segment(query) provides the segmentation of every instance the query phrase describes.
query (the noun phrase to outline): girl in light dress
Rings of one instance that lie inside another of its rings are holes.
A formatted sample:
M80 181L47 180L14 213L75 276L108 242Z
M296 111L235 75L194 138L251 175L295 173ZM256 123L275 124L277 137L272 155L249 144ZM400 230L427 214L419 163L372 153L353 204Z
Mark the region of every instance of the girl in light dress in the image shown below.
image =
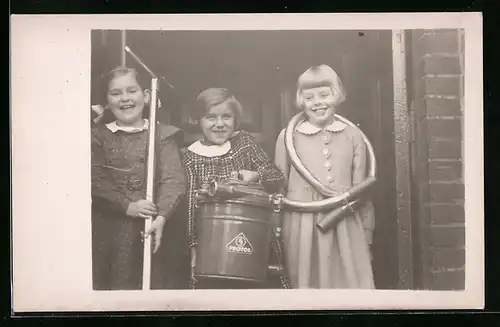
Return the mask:
M328 212L310 213L285 212L283 222L283 237L288 268L293 288L374 288L370 249L374 224L374 212L371 202L366 201L354 214L343 219L333 228L324 234L317 230L316 225ZM299 158L315 178L339 195L366 178L367 156L365 143L359 130L335 119L336 108L345 100L346 96L343 86L336 72L326 64L309 68L298 78L296 99L298 108L304 112L305 119L298 123L293 133L293 141ZM276 164L283 172L288 182L286 198L299 201L317 201L326 198L304 179L290 163L286 152L283 129L279 136L276 145Z

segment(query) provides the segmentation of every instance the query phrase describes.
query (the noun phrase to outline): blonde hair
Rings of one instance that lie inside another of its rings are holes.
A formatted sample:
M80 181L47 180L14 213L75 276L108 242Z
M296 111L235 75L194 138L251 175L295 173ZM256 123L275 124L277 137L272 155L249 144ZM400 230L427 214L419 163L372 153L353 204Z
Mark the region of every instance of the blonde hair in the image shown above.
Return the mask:
M230 91L224 88L210 88L205 90L198 95L196 99L197 103L194 114L194 119L198 121L213 107L220 104L225 103L229 105L235 116L235 123L237 128L238 128L242 118L243 114L243 109L240 103Z
M303 90L318 87L326 86L332 88L334 99L334 105L338 105L344 102L346 98L346 93L342 83L336 71L331 68L330 66L322 64L323 65L309 67L298 79L297 84L296 103L298 108L303 109L304 101L302 93Z

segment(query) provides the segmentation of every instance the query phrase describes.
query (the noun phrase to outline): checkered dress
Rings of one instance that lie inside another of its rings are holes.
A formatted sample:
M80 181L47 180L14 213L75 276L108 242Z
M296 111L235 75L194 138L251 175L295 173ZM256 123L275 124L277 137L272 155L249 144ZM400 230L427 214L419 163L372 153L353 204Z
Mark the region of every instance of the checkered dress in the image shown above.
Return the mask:
M259 175L260 182L267 191L272 193L280 191L284 184L284 178L282 173L275 165L254 138L248 132L242 131L230 140L231 144L231 150L224 155L212 157L205 157L188 150L185 151L183 160L187 175L188 181L188 207L189 225L188 229L191 248L197 244L194 220L195 216L195 202L194 193L198 189L205 178L229 178L232 171L244 170L257 171Z

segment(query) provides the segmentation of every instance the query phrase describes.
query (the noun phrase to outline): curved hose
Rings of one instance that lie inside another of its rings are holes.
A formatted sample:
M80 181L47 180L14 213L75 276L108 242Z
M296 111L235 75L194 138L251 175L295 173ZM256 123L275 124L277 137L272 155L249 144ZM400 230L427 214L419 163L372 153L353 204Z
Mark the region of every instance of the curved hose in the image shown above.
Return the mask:
M354 124L347 119L337 114L334 116L340 121L356 129L360 132L368 150L369 162L369 170L365 179L342 194L338 195L314 177L301 161L296 151L293 140L293 132L298 124L303 120L303 113L299 113L291 119L285 131L285 146L292 164L299 174L319 192L327 198L322 200L309 202L292 200L280 195L272 195L262 190L253 189L240 185L233 185L220 181L211 181L203 193L209 196L214 196L217 194L224 194L236 196L240 195L251 195L266 199L273 204L278 212L283 205L283 209L298 212L320 212L331 211L324 219L317 224L318 230L325 232L329 229L339 220L347 214L352 212L354 207L362 203L360 196L376 183L376 160L373 147L364 133Z
M291 162L298 173L320 193L327 198L323 200L311 202L296 201L285 198L282 199L284 206L295 211L306 212L316 212L335 209L352 201L359 195L371 187L376 181L376 160L373 147L367 137L356 125L345 118L337 114L335 116L338 120L356 129L361 133L363 140L366 144L369 156L369 169L366 180L354 186L349 190L340 195L336 194L330 189L317 180L305 166L300 159L296 151L293 140L293 133L296 127L303 119L303 113L297 113L290 121L285 131L285 146Z

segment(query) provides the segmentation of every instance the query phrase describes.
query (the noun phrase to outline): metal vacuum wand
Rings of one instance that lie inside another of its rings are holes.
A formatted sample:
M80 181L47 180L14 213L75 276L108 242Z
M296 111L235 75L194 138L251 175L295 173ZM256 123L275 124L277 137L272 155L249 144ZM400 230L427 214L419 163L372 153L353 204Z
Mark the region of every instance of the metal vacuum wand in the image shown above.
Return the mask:
M141 59L127 46L123 48L152 76L151 85L150 119L148 139L147 170L146 197L148 201L154 202L154 193L155 151L156 125L157 94L158 88L157 77ZM142 286L143 290L149 290L151 282L151 254L152 250L151 243L151 237L149 236L144 238L143 276ZM152 224L152 217L145 220L145 232L151 228Z

